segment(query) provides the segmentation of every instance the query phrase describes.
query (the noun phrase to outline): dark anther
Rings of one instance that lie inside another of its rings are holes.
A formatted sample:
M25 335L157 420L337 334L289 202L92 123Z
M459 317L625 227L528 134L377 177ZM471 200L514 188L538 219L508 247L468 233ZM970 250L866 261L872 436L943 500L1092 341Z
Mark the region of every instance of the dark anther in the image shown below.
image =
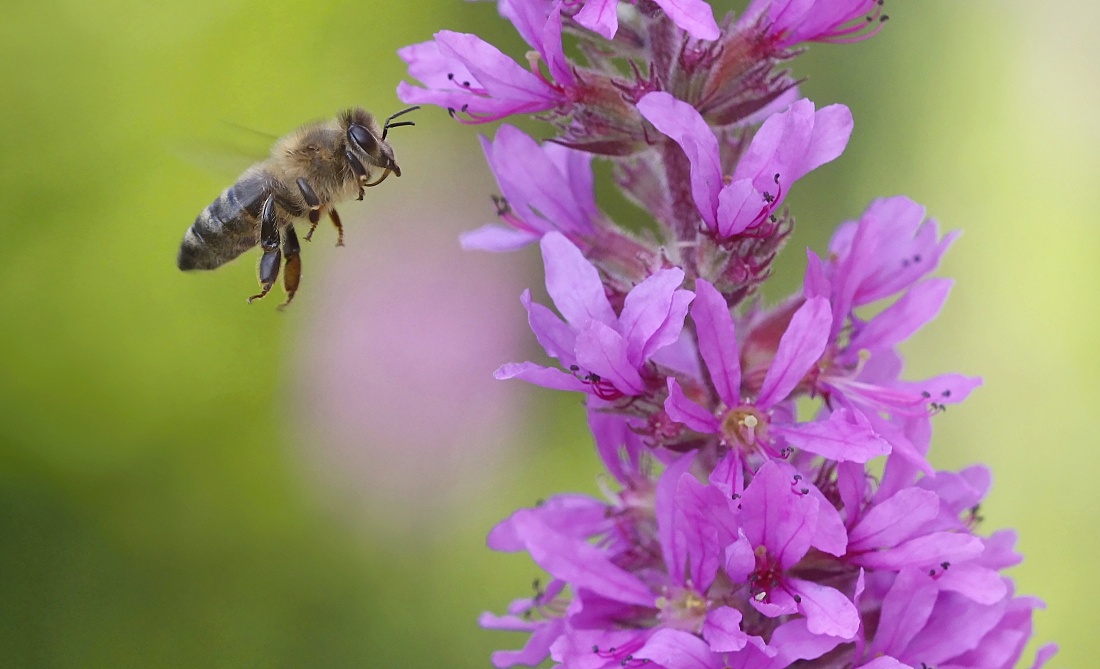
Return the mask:
M764 191L763 193L763 197L766 203L770 204L771 203L775 200L775 197L771 195L768 191Z
M464 81L462 84L463 87L469 88L470 86L470 82L468 81Z
M884 15L879 19L880 23L887 22L885 21L889 20L889 16L888 15Z
M448 80L453 80L455 76L454 73L450 73L450 71L447 75Z
M951 397L951 392L949 388L948 390L944 390L941 394L941 396L946 397Z
M936 570L934 569L930 569L929 571L929 575L934 577L936 574Z
M923 398L928 399L931 397L931 393L927 391L923 391L922 390L921 395Z
M800 491L800 493L804 495L809 493L807 492L809 492L808 488L801 488Z
M796 595L793 596L795 603L801 603L802 600L800 596L796 594Z
M454 108L448 107L447 110L448 113L453 119L456 115L456 111Z
M580 371L580 367L578 365L574 364L575 365L570 365L569 369L574 372Z
M795 474L793 478L794 481L798 481L802 479L803 478L801 474Z
M774 178L774 182L778 185L779 183L780 175L779 173L775 173Z
M950 566L950 562L945 561L940 564L940 566L945 570L947 570Z
M916 264L917 263L921 262L922 258L921 255L917 254L913 256L913 260Z
M505 197L496 195L492 195L491 198L495 206L497 216L503 216L510 213L511 209Z
M734 500L742 498L741 497L741 495L737 493L733 493L730 498Z

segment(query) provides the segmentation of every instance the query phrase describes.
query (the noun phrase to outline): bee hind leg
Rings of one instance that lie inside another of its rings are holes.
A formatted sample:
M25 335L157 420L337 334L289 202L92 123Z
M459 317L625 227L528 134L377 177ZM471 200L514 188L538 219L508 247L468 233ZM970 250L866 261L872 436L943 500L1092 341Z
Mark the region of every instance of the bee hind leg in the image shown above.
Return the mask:
M259 279L261 286L261 292L248 298L248 304L267 295L278 278L281 260L280 243L280 236L278 228L274 195L269 195L265 201L261 211L261 245L263 252L259 267Z
M310 240L320 220L321 206L320 200L307 181L303 178L297 178L296 183L302 196L309 208L308 216L311 226L304 238L306 242Z
M294 297L299 285L301 273L300 245L296 234L292 225L288 225L285 230L283 241L283 251L285 258L285 263L283 275L284 279L284 287L286 294L286 301L277 308L281 310L290 304Z

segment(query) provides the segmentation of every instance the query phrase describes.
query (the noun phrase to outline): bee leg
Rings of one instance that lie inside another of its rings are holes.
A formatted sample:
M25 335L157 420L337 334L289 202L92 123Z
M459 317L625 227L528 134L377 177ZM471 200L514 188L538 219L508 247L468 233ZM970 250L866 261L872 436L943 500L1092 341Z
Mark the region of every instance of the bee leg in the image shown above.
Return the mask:
M306 180L303 178L297 178L296 183L302 196L306 203L310 208L308 215L311 226L309 231L304 238L306 241L310 241L313 233L317 226L320 218L321 205L320 200Z
M264 252L260 262L259 271L259 279L261 286L261 292L248 298L248 304L265 296L270 290L278 278L281 260L280 245L280 238L277 221L274 195L269 195L265 201L261 213L261 246Z
M340 217L335 209L329 209L328 214L331 221L337 230L338 236L336 246L344 246L344 235L343 228Z
M367 169L363 165L361 161L350 151L346 151L345 156L353 172L357 177L359 185L358 200L362 200L364 196L364 187L368 184L369 176Z
M300 247L296 233L292 225L288 225L285 230L283 240L283 251L285 258L284 275L284 288L287 296L285 302L277 308L281 310L291 303L298 288L301 275L301 268Z

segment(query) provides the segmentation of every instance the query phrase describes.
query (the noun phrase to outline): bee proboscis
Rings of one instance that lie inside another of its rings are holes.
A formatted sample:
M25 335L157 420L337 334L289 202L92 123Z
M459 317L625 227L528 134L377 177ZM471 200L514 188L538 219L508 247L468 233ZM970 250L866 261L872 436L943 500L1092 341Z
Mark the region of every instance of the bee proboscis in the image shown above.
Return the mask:
M215 269L259 244L264 251L258 267L261 292L248 298L249 302L264 297L277 281L282 264L286 299L281 308L291 302L298 288L301 275L300 245L293 224L296 219L308 219L310 228L304 239L309 242L323 214L327 214L337 231L337 246L343 246L343 226L334 206L355 196L362 201L365 188L377 186L391 174L401 177L401 170L386 139L389 129L415 124L411 121L393 122L397 118L420 107L413 106L391 115L380 125L370 113L360 108L349 109L332 119L305 125L276 141L267 159L251 166L199 215L184 235L176 261L181 270ZM376 170L382 170L381 175L373 179Z

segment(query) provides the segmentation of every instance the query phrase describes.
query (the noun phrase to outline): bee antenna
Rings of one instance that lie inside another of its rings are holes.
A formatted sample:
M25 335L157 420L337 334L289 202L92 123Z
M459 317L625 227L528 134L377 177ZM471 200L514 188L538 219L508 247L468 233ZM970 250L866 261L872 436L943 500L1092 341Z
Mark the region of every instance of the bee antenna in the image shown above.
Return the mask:
M418 104L407 108L397 112L388 117L385 121L383 127L382 139L385 140L388 130L392 128L404 126L412 126L416 123L411 121L406 121L394 123L392 121L396 118L421 108Z

